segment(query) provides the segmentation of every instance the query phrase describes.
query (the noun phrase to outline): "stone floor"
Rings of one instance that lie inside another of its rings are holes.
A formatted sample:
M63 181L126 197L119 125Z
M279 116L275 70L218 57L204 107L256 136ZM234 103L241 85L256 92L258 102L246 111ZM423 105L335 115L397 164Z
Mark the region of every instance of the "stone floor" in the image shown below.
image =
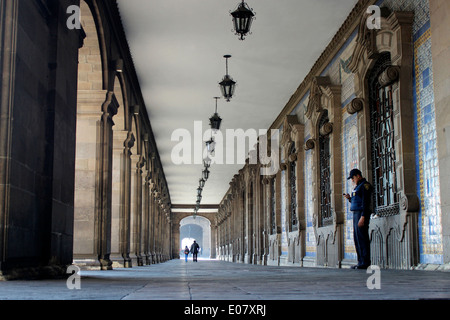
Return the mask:
M54 280L0 282L0 300L180 300L184 301L215 300L227 301L272 300L393 300L450 299L450 272L430 271L414 271L380 270L376 280L377 273L370 274L363 270L316 268L275 267L238 264L214 260L200 260L196 262L180 260L173 260L162 264L106 271L81 270L79 279L80 289L68 289L66 279ZM379 284L379 288L369 289L368 284Z

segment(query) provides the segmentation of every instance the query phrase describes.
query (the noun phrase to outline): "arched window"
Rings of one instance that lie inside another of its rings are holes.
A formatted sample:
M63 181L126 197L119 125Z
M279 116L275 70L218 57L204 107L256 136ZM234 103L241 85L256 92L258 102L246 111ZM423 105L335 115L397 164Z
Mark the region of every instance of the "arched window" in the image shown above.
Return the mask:
M270 202L271 226L272 234L276 234L277 233L276 214L276 187L275 189L276 183L276 179L275 177L271 179L270 180Z
M327 130L323 130L324 126L329 123L328 110L325 109L320 119L318 124L319 128L319 157L320 179L320 208L321 226L325 226L331 224L333 221L331 205L331 183L330 178L331 174L330 169L330 138Z
M297 211L297 189L296 164L296 160L289 162L289 172L290 176L289 177L290 199L289 205L290 221L290 231L294 231L298 230ZM294 142L289 151L289 155L294 155L296 152Z
M373 170L374 198L374 204L376 213L381 216L385 216L394 215L399 213L399 205L396 181L396 170L395 163L396 159L394 138L395 136L394 117L393 84L380 84L380 77L387 68L391 66L391 54L388 52L382 54L372 70L368 79L369 83L370 125L372 166Z

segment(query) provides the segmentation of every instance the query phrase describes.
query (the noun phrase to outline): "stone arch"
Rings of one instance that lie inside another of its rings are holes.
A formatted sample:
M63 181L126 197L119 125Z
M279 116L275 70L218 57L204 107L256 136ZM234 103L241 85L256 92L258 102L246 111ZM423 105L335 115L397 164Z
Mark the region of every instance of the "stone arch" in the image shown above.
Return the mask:
M172 253L172 257L175 259L180 257L180 227L181 221L187 218L193 218L192 213L184 212L172 212L172 230L171 232L172 236L171 241ZM195 220L199 219L203 219L208 220L210 228L210 258L216 258L216 241L215 237L216 233L214 229L215 226L213 222L215 218L216 213L208 212L198 212Z
M179 224L180 228L180 240L178 248L183 249L181 246L181 237L183 236L182 227L190 225L195 225L200 227L202 231L202 235L198 238L194 238L200 246L201 250L199 257L207 258L211 257L212 248L211 235L211 221L204 217L198 215L195 219L191 216L182 219Z

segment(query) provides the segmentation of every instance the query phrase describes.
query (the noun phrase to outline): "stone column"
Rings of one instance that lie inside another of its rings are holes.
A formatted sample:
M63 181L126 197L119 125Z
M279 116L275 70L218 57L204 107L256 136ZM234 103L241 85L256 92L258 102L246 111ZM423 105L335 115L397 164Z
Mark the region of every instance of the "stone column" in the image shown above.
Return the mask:
M134 173L132 179L132 213L131 238L131 242L132 246L131 250L132 254L132 259L134 259L138 266L142 266L143 262L141 252L141 245L142 211L142 168L144 164L143 159L140 155L132 155L131 158L133 164L135 164Z
M147 160L146 166L144 172L145 178L143 188L143 223L142 230L143 234L142 239L142 248L145 259L144 263L147 265L151 265L150 242L150 209L151 204L150 191L150 180L151 178L148 161Z
M106 100L102 106L102 113L101 120L97 122L97 152L96 171L95 228L96 232L95 237L95 241L96 251L102 270L112 270L112 261L110 260L111 246L111 213L112 203L111 199L112 191L112 163L113 133L112 128L114 124L112 119L117 113L118 103L113 92L108 92Z
M121 165L122 163L121 186L121 200L120 223L120 252L124 262L124 267L128 268L132 268L132 261L130 256L131 244L130 235L131 237L131 150L134 145L135 140L134 136L131 132L127 132L127 137L123 143L124 149L122 154L122 158Z
M77 132L75 176L75 200L74 217L74 259L98 259L95 242L95 234L97 230L95 228L96 196L96 180L97 122L102 117L101 107L107 93L105 90L95 90L83 91L78 91L77 122Z
M123 242L122 235L125 221L122 218L123 211L126 206L126 201L122 194L126 188L126 177L129 173L127 175L127 157L129 160L129 149L127 140L128 132L125 130L114 130L113 167L112 201L112 237L111 244L112 250L111 259L120 266L128 267L132 266L127 263L128 251L122 249Z
M211 243L210 247L211 249L210 258L212 259L216 259L217 256L216 251L216 247L217 243L216 243L218 235L218 227L215 226L211 224Z

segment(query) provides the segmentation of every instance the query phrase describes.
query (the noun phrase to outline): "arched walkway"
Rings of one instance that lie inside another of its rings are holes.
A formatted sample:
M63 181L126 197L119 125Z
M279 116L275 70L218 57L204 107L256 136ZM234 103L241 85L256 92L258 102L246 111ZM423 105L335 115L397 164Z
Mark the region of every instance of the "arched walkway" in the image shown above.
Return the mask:
M194 220L192 213L184 212L172 212L172 228L171 232L172 252L172 258L177 259L183 256L182 251L182 240L189 237L189 226L191 226L191 231L194 231L196 227L201 228L201 232L195 233L198 235L202 234L202 244L199 245L203 248L202 256L198 256L204 258L216 259L216 246L214 245L216 242L216 227L214 223L215 213L209 212L198 213L198 214ZM196 240L191 234L191 238Z
M108 34L110 22L103 12L103 5L96 1L82 0L80 4L81 14L81 25L85 38L79 52L77 110L74 224L74 261L98 266L103 270L108 270L114 267L127 267L140 266L162 262L171 259L171 237L170 196L144 103L134 73L130 56L122 49L124 34Z
M199 258L211 258L211 222L207 219L203 217L196 217L195 219L192 217L187 217L180 221L180 249L182 252L184 245L188 245L189 249L194 239L199 244L200 248Z

